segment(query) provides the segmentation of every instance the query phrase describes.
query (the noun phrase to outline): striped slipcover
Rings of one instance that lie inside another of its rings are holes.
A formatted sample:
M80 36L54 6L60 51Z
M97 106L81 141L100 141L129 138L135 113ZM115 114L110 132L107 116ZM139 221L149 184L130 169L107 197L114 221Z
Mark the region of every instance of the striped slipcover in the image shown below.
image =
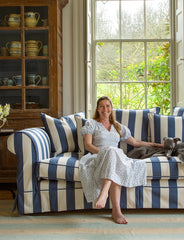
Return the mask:
M17 155L17 193L16 202L19 214L66 211L80 209L90 209L94 208L93 203L87 203L83 193L78 170L79 162L78 152L68 152L62 153L56 156L51 152L51 146L49 136L43 128L29 128L14 133L8 137L7 144L8 150ZM184 167L176 156L169 161L164 157L143 159L147 165L147 185L134 188L126 188L122 187L121 202L121 207L125 209L144 208L169 208L173 209L180 208L184 209ZM109 199L105 208L112 208Z

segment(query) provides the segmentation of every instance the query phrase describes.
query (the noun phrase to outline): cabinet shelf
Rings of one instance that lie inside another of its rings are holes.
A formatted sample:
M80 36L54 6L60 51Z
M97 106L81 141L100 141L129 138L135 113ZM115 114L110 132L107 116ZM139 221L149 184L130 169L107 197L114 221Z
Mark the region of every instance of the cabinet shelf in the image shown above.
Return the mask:
M24 30L30 31L34 30L38 31L43 30L49 30L49 27L47 26L43 27L43 26L38 27L40 26L36 27L24 27Z
M0 30L4 30L2 31L6 30L4 31L17 30L21 30L21 27L14 27L4 26L0 26Z

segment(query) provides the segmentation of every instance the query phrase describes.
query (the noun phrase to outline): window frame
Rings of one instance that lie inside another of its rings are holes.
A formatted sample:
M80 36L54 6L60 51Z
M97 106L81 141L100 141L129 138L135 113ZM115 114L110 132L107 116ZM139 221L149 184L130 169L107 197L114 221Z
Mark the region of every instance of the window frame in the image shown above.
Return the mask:
M92 10L91 19L91 44L92 50L91 48L92 66L92 71L91 75L92 81L90 92L88 90L87 94L93 95L92 96L91 104L93 109L96 107L97 88L97 84L102 83L110 84L115 83L116 83L120 84L120 88L121 88L123 84L130 83L135 83L135 81L122 81L122 79L120 76L120 81L116 82L108 82L110 81L104 82L96 81L95 76L96 78L96 56L95 52L96 47L96 43L101 41L104 42L119 42L120 46L120 52L121 50L121 44L124 42L142 42L145 44L144 45L150 42L169 42L170 44L170 81L162 81L165 83L169 82L170 84L170 102L171 100L170 109L171 114L172 112L173 105L174 107L176 103L176 80L175 61L176 61L174 57L175 55L175 1L170 0L169 2L170 6L170 38L162 39L145 39L147 38L141 39L96 39L95 32L95 23L95 12L94 10L96 2L100 0L90 0L91 2L91 12ZM137 83L144 83L145 85L149 84L153 82L156 83L161 81L147 81L146 76L146 74L144 77L145 81L137 81ZM147 60L146 52L146 48L144 48L145 54L144 59L145 57L145 64ZM122 99L122 93L121 89L120 90L120 96ZM122 63L120 58L120 60L120 68L121 70L121 65ZM121 104L120 108L122 108L122 101ZM147 103L147 99L145 103L146 105ZM122 74L121 71L120 74ZM147 91L146 94L147 96Z

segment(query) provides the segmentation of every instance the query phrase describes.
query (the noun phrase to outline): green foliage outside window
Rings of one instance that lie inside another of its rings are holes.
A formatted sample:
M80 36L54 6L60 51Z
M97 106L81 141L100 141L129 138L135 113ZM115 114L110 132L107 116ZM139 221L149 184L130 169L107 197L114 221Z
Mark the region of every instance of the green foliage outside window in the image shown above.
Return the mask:
M120 79L119 60L119 52L117 48L110 60L108 54L106 54L106 60L102 54L98 62L98 68L96 73L97 83L97 98L103 95L108 95L112 100L115 108L134 109L139 109L148 108L152 107L157 106L161 108L161 114L170 114L170 61L169 42L165 43L166 42L155 45L153 43L149 43L148 51L147 56L147 61L144 60L138 64L131 62L125 67L122 60L122 79ZM103 47L103 43L99 43L98 47Z

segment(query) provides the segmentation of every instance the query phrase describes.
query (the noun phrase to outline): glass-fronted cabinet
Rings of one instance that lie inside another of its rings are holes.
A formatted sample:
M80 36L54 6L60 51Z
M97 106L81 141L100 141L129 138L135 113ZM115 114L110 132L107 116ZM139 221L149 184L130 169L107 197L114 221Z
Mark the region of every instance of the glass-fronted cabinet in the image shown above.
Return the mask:
M43 126L40 117L40 113L44 112L55 117L61 116L63 107L62 96L63 91L62 86L63 77L62 76L63 71L62 46L62 10L69 0L15 0L9 0L7 1L0 1L0 104L10 104L11 108L8 118L8 124L4 125L4 128L12 128L14 131L26 128ZM0 148L0 184L6 182L16 182L16 167L17 163L15 158L6 150L6 137L1 137Z
M11 106L11 113L9 118L17 119L24 119L27 117L38 118L40 112L45 112L53 115L57 117L62 114L62 102L58 102L62 99L62 13L62 8L66 5L67 1L63 0L28 1L24 0L11 1L0 3L0 104L4 104L9 103Z
M49 108L49 38L48 15L48 5L44 6L30 6L0 7L1 24L0 41L1 54L0 65L0 104L10 103L12 109L40 109Z

